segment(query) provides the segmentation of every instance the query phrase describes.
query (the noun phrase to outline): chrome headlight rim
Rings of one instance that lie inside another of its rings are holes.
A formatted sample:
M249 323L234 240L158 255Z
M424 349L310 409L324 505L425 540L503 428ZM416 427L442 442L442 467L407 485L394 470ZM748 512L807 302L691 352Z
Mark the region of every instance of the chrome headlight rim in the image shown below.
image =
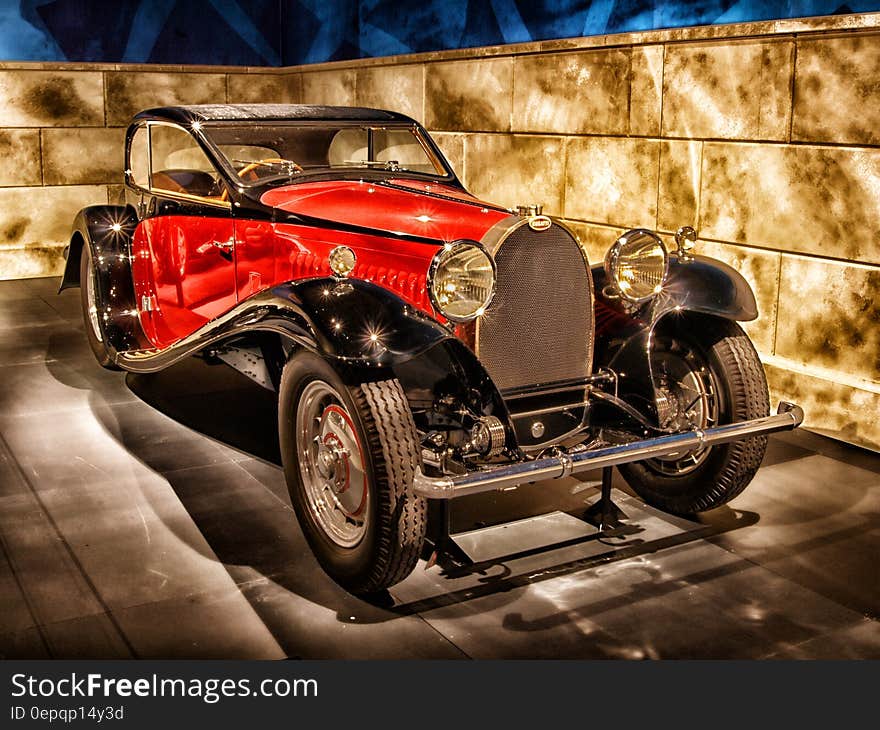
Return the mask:
M473 321L479 318L491 304L495 296L497 284L497 267L494 258L480 242L469 239L458 239L445 245L434 254L430 264L427 277L427 289L430 300L435 311L451 322L458 323L465 323ZM437 298L434 289L435 276L438 270L445 260L466 249L475 248L485 255L490 264L492 272L492 280L490 292L485 302L472 315L464 316L447 313Z
M646 235L654 240L662 253L663 259L663 268L660 287L664 284L668 275L670 263L669 252L659 235L650 230L642 228L635 228L628 230L619 236L608 250L604 262L604 267L607 280L617 296L633 304L642 304L654 298L659 292L653 291L641 297L637 297L623 290L620 286L617 274L619 267L621 251L630 241L629 239L638 235Z

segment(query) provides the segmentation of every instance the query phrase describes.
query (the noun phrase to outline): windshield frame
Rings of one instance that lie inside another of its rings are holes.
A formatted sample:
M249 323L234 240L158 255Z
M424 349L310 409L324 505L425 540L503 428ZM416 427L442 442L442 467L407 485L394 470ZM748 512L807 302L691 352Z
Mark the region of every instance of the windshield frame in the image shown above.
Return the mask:
M200 123L199 130L201 136L210 147L221 169L239 190L256 189L336 177L346 179L365 177L376 178L409 178L447 184L460 185L456 175L430 135L417 122L380 122L321 120L247 120L225 120ZM395 169L379 167L375 165L360 165L312 168L306 168L303 172L292 174L281 174L252 181L243 180L213 137L211 133L214 128L243 127L250 124L275 127L305 127L358 128L376 130L394 129L410 131L425 153L426 159L443 170L445 174L416 171L401 167Z

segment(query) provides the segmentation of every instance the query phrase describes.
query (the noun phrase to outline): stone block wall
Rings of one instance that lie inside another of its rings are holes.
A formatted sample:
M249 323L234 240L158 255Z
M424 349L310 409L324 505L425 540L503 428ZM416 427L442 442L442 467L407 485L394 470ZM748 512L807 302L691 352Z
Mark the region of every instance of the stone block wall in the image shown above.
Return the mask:
M83 64L0 64L0 261L0 280L60 274L63 266L62 254L76 212L84 206L121 200L124 131L134 113L146 108L168 104L266 101L295 102L301 97L300 75L246 68L126 66Z
M596 262L622 230L636 225L657 229L667 238L681 225L694 225L701 235L697 250L731 263L753 283L762 316L746 326L764 360L773 397L794 400L806 407L809 427L880 450L880 13L669 30L454 51L281 69L106 67L0 68L0 148L0 278L56 274L69 223L79 206L118 195L122 127L136 109L173 102L274 101L379 106L408 113L430 128L469 190L504 205L541 202L548 213L568 219Z

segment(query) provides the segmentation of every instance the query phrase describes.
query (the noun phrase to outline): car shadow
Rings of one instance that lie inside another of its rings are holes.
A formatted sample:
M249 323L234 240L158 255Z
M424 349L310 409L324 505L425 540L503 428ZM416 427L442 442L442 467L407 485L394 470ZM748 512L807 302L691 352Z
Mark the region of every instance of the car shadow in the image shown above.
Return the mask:
M143 401L178 423L233 449L277 467L281 466L277 424L277 395L255 383L223 363L213 364L199 358L189 358L161 372L147 375L128 373L125 377L128 388Z

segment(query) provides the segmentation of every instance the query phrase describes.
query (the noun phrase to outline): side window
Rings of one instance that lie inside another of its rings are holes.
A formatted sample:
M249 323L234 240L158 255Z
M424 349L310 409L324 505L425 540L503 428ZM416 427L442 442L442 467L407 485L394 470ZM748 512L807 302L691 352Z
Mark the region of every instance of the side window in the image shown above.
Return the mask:
M207 156L188 133L175 127L158 124L150 125L151 177L151 189L183 194L220 201L224 200L218 176Z
M130 153L128 169L130 172L132 182L140 187L145 188L149 188L149 163L148 140L149 132L145 126L141 126L135 132L132 138L130 149Z
M328 162L330 166L343 166L350 163L368 160L368 133L366 129L356 128L343 128L335 134L329 146L328 153Z
M374 137L375 159L381 162L395 161L403 168L419 172L430 173L441 172L431 162L428 158L425 151L410 130L392 130L374 130Z

